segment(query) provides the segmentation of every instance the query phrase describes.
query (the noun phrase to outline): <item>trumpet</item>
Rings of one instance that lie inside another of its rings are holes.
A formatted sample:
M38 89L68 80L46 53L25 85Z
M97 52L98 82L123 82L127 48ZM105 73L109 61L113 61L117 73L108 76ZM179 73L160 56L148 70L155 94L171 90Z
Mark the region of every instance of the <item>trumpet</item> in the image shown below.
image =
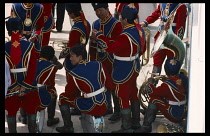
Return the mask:
M164 77L168 78L167 77L166 75L159 75L159 73L148 73L156 76L152 78L156 79L154 80L158 80Z

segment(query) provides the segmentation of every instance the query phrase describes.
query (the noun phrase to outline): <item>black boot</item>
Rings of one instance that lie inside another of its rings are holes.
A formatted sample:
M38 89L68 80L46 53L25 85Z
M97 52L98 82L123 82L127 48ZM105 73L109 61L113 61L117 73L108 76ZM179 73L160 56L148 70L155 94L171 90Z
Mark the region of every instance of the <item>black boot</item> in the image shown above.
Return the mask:
M20 115L18 116L18 120L23 124L27 124L27 116L25 111L21 108L20 109Z
M55 114L56 100L57 97L55 97L51 102L47 109L48 115L47 126L52 126L59 123L59 118L54 118Z
M27 114L28 120L28 127L29 133L36 133L37 131L36 117L36 114Z
M16 116L9 116L11 117L6 116L7 120L9 133L17 133L16 126Z
M155 120L157 112L158 112L158 106L157 108L156 104L152 103L149 102L148 109L147 107L146 113L144 117L144 119L143 126L142 126L134 131L134 133L148 133L152 131L152 122Z
M153 64L153 68L152 73L155 73L151 75L153 76L150 77L154 77L158 75L154 75L156 74L160 75L161 71L162 68L158 66L154 65ZM156 86L157 85L159 80L156 80L154 84Z
M121 118L120 111L120 107L118 99L118 97L116 96L114 91L112 91L112 95L114 106L114 113L108 120L112 121L116 121L120 119Z
M108 103L108 107L106 112L105 115L112 114L113 114L113 109L111 101Z
M140 102L139 101L137 102L131 102L131 106L132 118L131 117L132 123L132 129L134 129L134 130L140 127Z
M69 105L65 104L63 105L59 105L59 106L61 113L63 119L64 125L63 127L56 127L56 131L60 132L61 133L74 133L73 122L71 120L70 108Z
M121 129L117 131L113 131L110 133L133 133L133 129L131 127L132 123L131 122L131 109L129 108L127 109L121 109L120 112L121 112L122 122Z

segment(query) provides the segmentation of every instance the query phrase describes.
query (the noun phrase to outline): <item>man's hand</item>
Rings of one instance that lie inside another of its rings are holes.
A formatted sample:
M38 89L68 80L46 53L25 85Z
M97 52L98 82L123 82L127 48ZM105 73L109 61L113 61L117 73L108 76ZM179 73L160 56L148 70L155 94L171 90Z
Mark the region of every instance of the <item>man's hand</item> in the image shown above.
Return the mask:
M140 23L141 27L145 27L147 25L143 22Z
M37 37L35 36L32 37L28 39L30 40L27 40L34 43L38 41Z
M18 96L21 97L25 95L26 94L22 92L26 90L25 88L21 86L19 90L19 92Z
M95 29L93 29L92 32L92 36L95 37L97 36L95 35L99 32Z
M167 79L167 77L165 76L163 76L159 79L163 82L165 82Z
M155 80L153 77L149 77L151 78L148 78L148 82L149 82L153 84L154 84Z

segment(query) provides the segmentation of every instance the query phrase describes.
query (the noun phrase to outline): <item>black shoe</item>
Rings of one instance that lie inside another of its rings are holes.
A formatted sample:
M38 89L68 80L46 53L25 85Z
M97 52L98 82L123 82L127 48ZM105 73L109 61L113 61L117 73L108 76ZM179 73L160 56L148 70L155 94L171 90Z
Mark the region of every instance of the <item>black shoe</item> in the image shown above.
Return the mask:
M62 126L64 127L56 127L56 131L60 133L74 133L74 128L72 127L68 127L70 128L66 127Z
M108 120L112 121L116 121L120 119L121 117L120 113L119 112L115 112Z
M22 124L27 124L27 118L20 115L19 114L18 119Z
M54 118L52 119L48 119L47 122L47 126L49 127L59 123L59 118Z

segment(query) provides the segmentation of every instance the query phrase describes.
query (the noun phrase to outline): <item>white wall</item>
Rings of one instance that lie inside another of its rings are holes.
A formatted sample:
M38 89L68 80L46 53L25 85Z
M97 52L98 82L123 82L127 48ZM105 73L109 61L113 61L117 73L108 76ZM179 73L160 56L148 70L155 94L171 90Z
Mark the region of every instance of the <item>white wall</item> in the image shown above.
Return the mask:
M192 25L191 42L190 46L191 50L190 62L189 71L189 98L188 111L187 128L187 132L190 133L195 133L193 132L201 133L205 132L205 4L197 3L193 3L192 6Z

